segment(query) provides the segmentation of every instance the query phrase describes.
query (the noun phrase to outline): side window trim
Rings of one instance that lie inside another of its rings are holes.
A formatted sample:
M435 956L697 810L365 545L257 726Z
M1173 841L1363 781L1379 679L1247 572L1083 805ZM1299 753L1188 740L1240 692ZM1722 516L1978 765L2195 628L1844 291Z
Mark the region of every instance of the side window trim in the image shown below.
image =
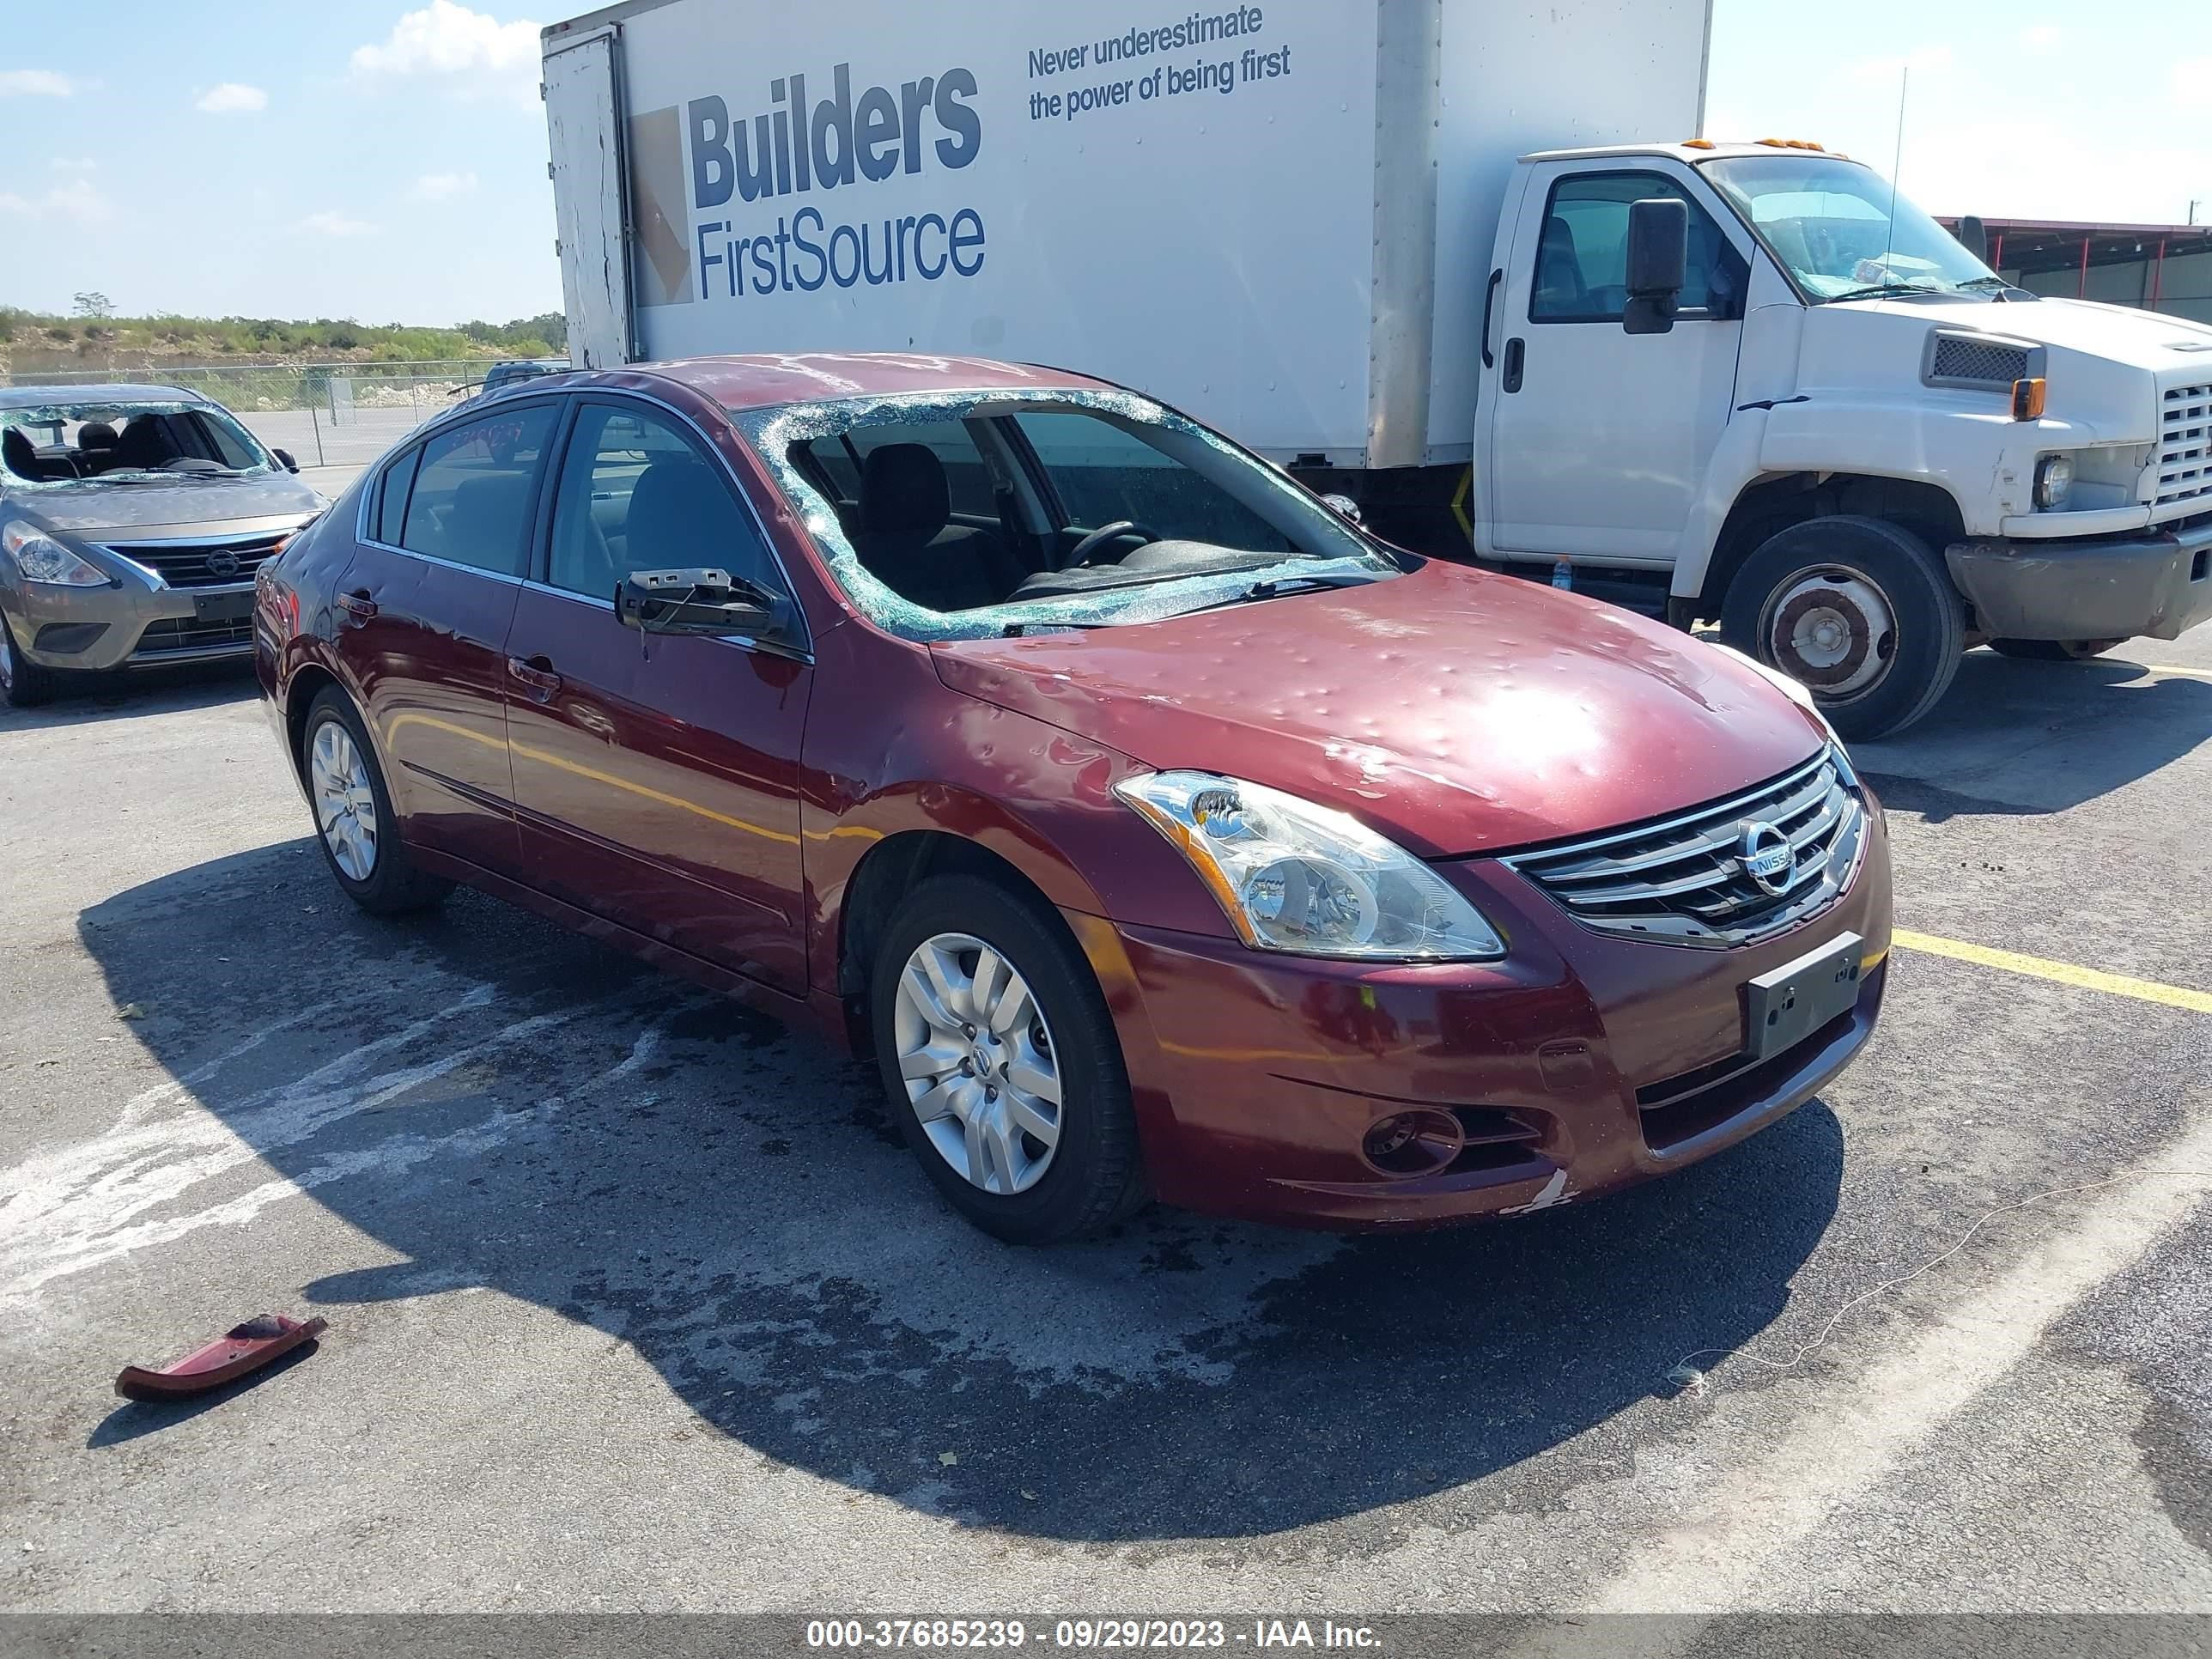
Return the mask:
M546 464L540 477L522 580L529 586L550 586L552 530L561 481L566 466L568 452L580 420L585 398L573 395L562 398L555 431L547 446Z
M1620 325L1623 313L1538 314L1536 308L1543 250L1543 229L1553 216L1559 191L1569 184L1594 179L1650 179L1668 188L1695 213L1702 215L1717 236L1723 258L1735 262L1739 280L1747 287L1748 261L1726 228L1726 220L1701 200L1688 182L1645 166L1563 172L1547 185L1541 215L1536 222L1536 246L1528 264L1527 322L1532 326L1605 325ZM1684 306L1675 313L1677 321L1740 320L1738 314L1716 312L1708 305ZM1709 295L1711 273L1706 273Z

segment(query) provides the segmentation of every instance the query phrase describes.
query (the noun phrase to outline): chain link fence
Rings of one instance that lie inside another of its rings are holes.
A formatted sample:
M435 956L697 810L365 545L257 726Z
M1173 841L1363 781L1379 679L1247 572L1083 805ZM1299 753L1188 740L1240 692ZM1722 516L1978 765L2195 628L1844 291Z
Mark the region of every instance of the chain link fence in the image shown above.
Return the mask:
M0 382L20 386L146 383L188 388L219 403L234 413L266 447L285 448L302 467L362 467L373 461L417 425L474 392L495 359L432 362L323 364L240 364L204 368L19 374L0 378Z

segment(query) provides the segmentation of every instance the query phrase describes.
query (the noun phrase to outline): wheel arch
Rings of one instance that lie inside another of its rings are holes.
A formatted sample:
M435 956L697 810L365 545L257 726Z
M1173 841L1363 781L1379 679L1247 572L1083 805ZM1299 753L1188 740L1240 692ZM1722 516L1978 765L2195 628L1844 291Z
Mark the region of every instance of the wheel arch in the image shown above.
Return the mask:
M286 746L295 779L304 785L306 726L309 709L325 688L336 688L343 696L351 696L337 676L320 663L308 662L297 668L288 680L282 706L287 738Z
M1718 617L1729 585L1753 552L1780 531L1825 517L1855 516L1882 520L1917 535L1942 559L1944 548L1964 537L1964 514L1958 501L1946 487L1921 479L1866 473L1820 473L1802 471L1756 477L1738 493L1717 536L1695 594L1669 600L1669 620L1680 626Z

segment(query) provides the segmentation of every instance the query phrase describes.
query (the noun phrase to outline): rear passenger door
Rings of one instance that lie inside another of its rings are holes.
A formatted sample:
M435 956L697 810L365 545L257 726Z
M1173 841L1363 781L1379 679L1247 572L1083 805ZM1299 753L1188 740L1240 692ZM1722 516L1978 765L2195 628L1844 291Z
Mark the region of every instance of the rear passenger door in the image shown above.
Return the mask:
M512 876L520 860L507 748L506 640L514 616L559 404L551 399L502 408L498 413L445 428L393 458L368 494L357 554L338 586L337 650L361 696L409 842Z
M805 993L799 794L799 749L812 673L801 620L785 578L735 477L687 420L663 406L608 395L580 400L555 488L540 577L524 587L509 641L511 750L528 880L540 890L675 948L794 994ZM611 599L617 583L634 569L718 567L783 597L787 629L774 641L642 635L617 623Z

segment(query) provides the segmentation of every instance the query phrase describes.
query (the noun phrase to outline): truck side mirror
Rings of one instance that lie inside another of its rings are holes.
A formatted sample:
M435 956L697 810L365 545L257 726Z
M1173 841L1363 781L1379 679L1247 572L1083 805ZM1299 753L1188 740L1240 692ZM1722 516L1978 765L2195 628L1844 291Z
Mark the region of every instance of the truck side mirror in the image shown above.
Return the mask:
M1688 222L1686 204L1676 198L1643 199L1630 204L1626 241L1626 283L1628 295L1623 316L1624 331L1631 335L1671 332L1676 318L1680 295L1686 278Z
M1988 235L1984 221L1977 216L1961 216L1957 227L1956 238L1974 258L1986 265L1988 262L1990 248Z

